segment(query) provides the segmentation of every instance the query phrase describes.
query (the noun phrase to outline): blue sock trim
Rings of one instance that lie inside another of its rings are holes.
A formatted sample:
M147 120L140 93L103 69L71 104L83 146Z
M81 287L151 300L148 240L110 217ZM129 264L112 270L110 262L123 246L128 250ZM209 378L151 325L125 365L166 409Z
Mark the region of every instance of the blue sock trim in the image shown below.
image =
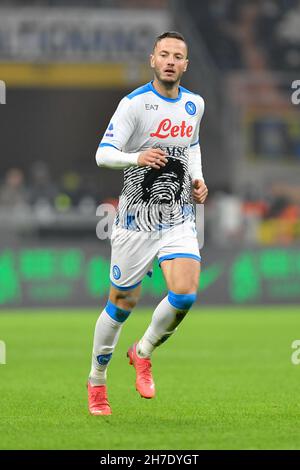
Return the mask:
M121 323L125 321L128 317L130 315L131 311L129 311L122 309L118 307L108 300L105 309L109 316L114 320Z
M190 308L195 301L197 296L197 294L196 293L188 294L177 294L169 290L168 295L168 300L170 304L174 307L179 309L186 310Z

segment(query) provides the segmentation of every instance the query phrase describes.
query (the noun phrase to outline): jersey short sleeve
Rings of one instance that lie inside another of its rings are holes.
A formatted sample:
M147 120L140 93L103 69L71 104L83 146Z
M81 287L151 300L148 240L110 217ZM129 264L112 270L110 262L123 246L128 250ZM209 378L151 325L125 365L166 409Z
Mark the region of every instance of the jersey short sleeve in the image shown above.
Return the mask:
M135 126L135 118L132 107L131 101L125 96L120 102L110 122L100 143L100 146L112 146L122 151L123 149L134 132Z

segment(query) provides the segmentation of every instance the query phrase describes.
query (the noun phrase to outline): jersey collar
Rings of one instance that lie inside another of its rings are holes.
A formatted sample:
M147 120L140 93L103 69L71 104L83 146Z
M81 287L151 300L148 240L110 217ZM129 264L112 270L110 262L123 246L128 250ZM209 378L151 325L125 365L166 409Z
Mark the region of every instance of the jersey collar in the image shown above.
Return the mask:
M168 98L164 96L157 92L153 85L153 81L152 81L148 83L152 92L162 99L168 102L176 102L180 100L182 96L182 91L180 86L179 85L179 90L178 97L176 98Z

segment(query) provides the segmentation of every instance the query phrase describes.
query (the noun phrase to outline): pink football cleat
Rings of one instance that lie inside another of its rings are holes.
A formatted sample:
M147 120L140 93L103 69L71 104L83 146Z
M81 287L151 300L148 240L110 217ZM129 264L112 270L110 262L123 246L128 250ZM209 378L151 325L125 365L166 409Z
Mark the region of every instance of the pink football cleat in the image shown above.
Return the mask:
M87 386L88 390L88 405L90 414L95 416L102 415L111 415L111 409L107 397L107 392L106 385L97 386L93 386L88 382Z
M127 353L127 357L129 358L129 364L134 366L136 371L136 390L140 393L141 397L149 399L155 397L155 385L152 377L151 368L151 363L150 359L146 358L141 358L137 356L136 350L137 342L131 347L130 347Z

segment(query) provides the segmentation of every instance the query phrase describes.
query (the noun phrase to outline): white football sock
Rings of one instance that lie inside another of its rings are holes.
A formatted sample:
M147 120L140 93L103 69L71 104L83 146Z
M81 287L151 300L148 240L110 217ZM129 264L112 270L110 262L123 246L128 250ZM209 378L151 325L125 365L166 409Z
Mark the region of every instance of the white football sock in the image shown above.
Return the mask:
M106 376L108 363L118 341L121 331L123 323L115 320L109 315L105 309L104 309L98 318L95 329L93 349L91 371L89 377L90 384L94 386L106 384Z
M168 339L174 332L181 321L182 321L189 309L189 308L184 309L179 309L170 304L167 295L156 308L153 314L151 323L150 324L144 335L137 345L137 353L139 357L145 358L149 358L154 349Z

